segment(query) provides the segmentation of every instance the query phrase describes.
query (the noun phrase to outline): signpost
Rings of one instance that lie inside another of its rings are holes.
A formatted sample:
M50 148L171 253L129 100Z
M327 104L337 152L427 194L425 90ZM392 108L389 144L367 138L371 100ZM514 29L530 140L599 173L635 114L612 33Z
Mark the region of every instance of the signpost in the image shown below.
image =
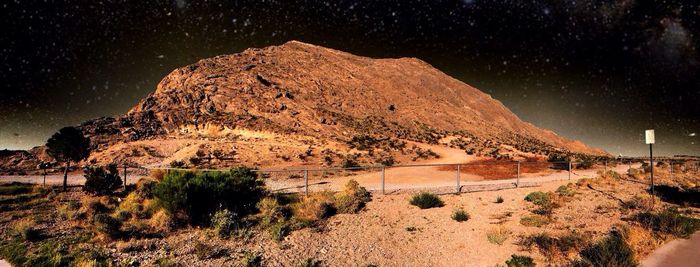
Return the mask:
M650 157L650 171L651 185L652 205L652 209L654 205L654 174L653 149L653 145L655 142L655 136L654 131L655 130L651 129L645 131L645 143L649 145Z

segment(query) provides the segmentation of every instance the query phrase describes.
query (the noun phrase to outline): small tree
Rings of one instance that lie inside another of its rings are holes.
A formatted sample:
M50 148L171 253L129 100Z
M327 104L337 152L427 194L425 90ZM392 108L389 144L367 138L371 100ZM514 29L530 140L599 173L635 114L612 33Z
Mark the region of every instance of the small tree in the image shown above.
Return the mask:
M89 147L90 143L89 139L84 136L80 130L74 127L66 127L61 129L48 140L46 144L48 154L57 160L65 162L63 189L65 191L67 187L67 176L70 166L71 161L79 162L89 156Z

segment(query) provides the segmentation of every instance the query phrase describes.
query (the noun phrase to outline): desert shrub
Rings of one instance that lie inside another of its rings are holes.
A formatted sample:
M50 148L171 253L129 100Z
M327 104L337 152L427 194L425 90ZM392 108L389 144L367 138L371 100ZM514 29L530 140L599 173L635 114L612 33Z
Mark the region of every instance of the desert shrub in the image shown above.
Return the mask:
M227 209L240 218L255 211L256 205L265 193L264 185L262 181L258 179L256 174L247 168L237 168L227 172L209 172L173 171L166 175L162 181L158 183L154 191L154 196L159 200L161 205L172 213L183 212L189 216L191 224L199 224L207 222L208 215L220 208Z
M213 228L219 237L223 238L227 238L234 229L236 225L236 219L234 214L226 209L216 211L210 218L212 228Z
M144 199L136 192L132 192L121 202L115 211L115 214L123 214L120 216L131 218L132 216L138 218L146 218L150 216L152 211L147 211L143 204Z
M555 255L565 255L572 251L578 250L587 244L586 238L580 234L574 232L558 237L554 237L546 233L533 234L529 236L521 237L519 244L529 250L534 246L536 246L542 254L551 257Z
M294 215L296 218L304 221L313 222L327 218L335 214L336 210L333 204L334 197L332 193L326 191L312 194L303 198L299 203L295 203Z
M171 168L183 168L185 166L185 162L184 161L175 160L171 161L170 164L169 164Z
M148 223L151 228L161 232L168 232L173 228L174 224L174 220L171 214L167 210L161 209L154 213L152 217L149 219Z
M154 198L153 193L158 183L156 180L144 179L140 179L136 184L136 188L135 192L142 198L145 199Z
M118 237L121 233L120 229L121 227L121 222L118 220L106 214L96 214L93 218L93 223L96 230L100 233L104 234L109 237L112 238Z
M536 266L533 259L531 257L522 255L517 255L513 254L510 259L506 261L506 265L509 267L532 267Z
M614 171L610 170L607 171L601 174L602 177L605 178L620 179L622 178L620 174Z
M454 211L451 217L454 220L460 222L466 221L470 219L470 217L469 213L468 213L462 209L459 209Z
M418 207L421 209L425 209L437 207L442 207L444 206L444 202L436 195L431 193L425 192L424 192L417 194L413 195L410 201L410 204Z
M118 174L117 165L111 164L104 168L99 166L95 167L86 167L84 171L84 176L86 180L82 189L87 192L99 195L103 195L110 194L122 185L122 181Z
M239 266L246 267L260 267L264 266L262 260L262 255L256 253L246 252Z
M405 230L408 232L414 232L418 230L419 229L414 226L407 226L409 227L405 227Z
M75 213L74 217L80 219L87 219L92 218L96 214L101 213L105 213L109 211L109 208L98 198L93 197L89 196L83 196L80 201L81 202L79 210Z
M35 221L29 218L24 218L14 222L12 229L14 232L24 240L30 241L35 240L39 237L39 232L36 228L36 224Z
M634 250L629 246L623 237L615 232L611 232L607 237L600 241L585 247L580 253L581 260L575 263L575 265L582 266L637 266Z
M259 216L263 225L270 225L278 223L282 223L286 221L291 217L292 213L291 209L285 206L280 205L277 198L273 197L266 197L260 201L257 205L260 212Z
M566 196L571 197L575 195L577 193L571 185L573 184L569 184L567 185L563 185L558 187L555 192L561 196Z
M647 227L659 232L672 235L678 237L687 238L695 232L695 231L700 230L700 219L693 218L682 215L677 210L666 210L658 213L648 212L640 213L634 216L634 220L638 221L642 226Z
M66 220L71 220L75 218L78 211L81 207L81 205L78 201L74 200L72 200L60 205L59 204L57 211L60 218Z
M643 209L651 206L651 200L647 198L644 198L638 195L634 195L631 199L624 201L621 202L621 208L625 210L630 210Z
M367 202L371 201L371 195L365 188L360 186L358 182L354 180L351 180L346 183L344 191L340 193L335 196L335 206L339 213L356 213L362 209Z
M504 202L504 200L502 196L498 196L496 199L495 203L499 204Z
M525 226L536 227L541 227L551 223L551 219L548 217L536 214L531 215L525 216L521 218L520 223Z
M270 225L268 228L268 230L273 239L279 241L283 240L285 236L289 233L289 228L286 224L282 223L277 223Z
M487 238L489 242L494 244L501 245L508 239L511 233L507 228L503 227L495 227L486 232Z
M525 198L526 201L531 202L536 205L539 205L543 203L550 202L551 202L549 195L543 192L539 191L536 191L529 193Z
M304 262L298 265L298 267L322 267L322 262L317 260L315 260L311 258L306 258L308 259Z
M360 164L353 158L347 158L342 161L341 166L344 168L355 168L360 167Z

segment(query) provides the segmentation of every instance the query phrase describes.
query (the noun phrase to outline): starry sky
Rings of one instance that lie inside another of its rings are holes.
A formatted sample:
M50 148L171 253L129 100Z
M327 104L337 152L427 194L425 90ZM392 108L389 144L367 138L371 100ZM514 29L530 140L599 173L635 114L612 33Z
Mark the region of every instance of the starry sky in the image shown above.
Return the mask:
M57 129L93 118L124 113L155 88L160 79L174 69L207 57L240 52L247 48L281 44L289 40L298 40L372 57L418 57L452 76L478 88L501 101L521 118L536 125L606 150L615 155L642 155L649 150L643 141L643 129L656 128L656 152L667 155L680 154L700 155L700 140L696 135L700 130L700 5L697 1L581 0L570 1L466 0L304 1L300 0L208 1L153 1L133 0L111 1L8 1L0 3L2 34L0 38L0 149L25 149L42 144Z

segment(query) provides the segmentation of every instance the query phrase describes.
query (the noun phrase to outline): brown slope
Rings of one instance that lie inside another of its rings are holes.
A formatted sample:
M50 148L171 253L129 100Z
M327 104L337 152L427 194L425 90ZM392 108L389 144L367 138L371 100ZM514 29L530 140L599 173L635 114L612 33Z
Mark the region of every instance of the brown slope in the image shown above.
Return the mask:
M128 112L131 117L154 117L164 132L175 134L182 130L182 125L201 125L208 123L314 136L346 139L365 131L386 136L420 140L427 127L429 133L441 136L460 131L480 141L517 145L519 138L544 150L559 149L588 154L603 154L604 152L559 136L550 131L540 129L521 120L501 103L481 91L447 75L420 60L412 58L388 59L374 59L295 41L281 45L258 49L249 49L241 53L201 60L194 64L175 70L163 79L154 93Z

